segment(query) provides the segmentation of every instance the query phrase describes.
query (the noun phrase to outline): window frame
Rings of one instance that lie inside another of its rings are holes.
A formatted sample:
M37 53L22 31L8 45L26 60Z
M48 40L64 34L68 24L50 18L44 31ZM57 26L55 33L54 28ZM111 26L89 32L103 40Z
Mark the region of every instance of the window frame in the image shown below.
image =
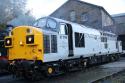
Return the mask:
M50 47L51 43L50 45L50 35L45 34L44 33L43 38L44 44L43 42L44 46L44 50L43 48L45 54L51 53ZM48 35L48 39L47 41L47 37ZM46 40L45 38L46 35ZM49 46L47 46L48 44ZM48 42L48 43L47 44L47 42Z
M49 53L57 53L58 52L58 48L57 48L57 35L51 34L50 35L44 34L44 39L43 40L44 40L44 52L45 54L49 54ZM48 36L48 41L47 41L47 39L45 40L45 36ZM52 38L52 36L55 36L56 37L56 39ZM54 46L54 50L52 50ZM54 45L51 44L54 43ZM48 43L47 42L48 42ZM49 45L49 46L48 45ZM56 46L56 47L55 47Z
M51 53L57 53L57 35L50 35L51 37L51 41L50 45L51 43L51 49L50 47ZM53 51L53 49L54 49L54 50Z
M88 14L86 13L82 13L81 16L81 22L85 22L88 21Z
M76 12L77 11L74 10L70 11L70 21L71 21L75 22L76 20Z
M66 23L62 23L61 21L59 28L59 34L63 35L67 35L69 33L67 32L68 30L67 31L68 27L67 27ZM61 33L61 25L62 25L66 26L62 29L65 30L63 32L65 33Z
M38 19L33 25L36 27L43 29L45 29L53 31L58 32L58 28L59 24L54 18L48 17L45 17ZM47 27L47 24L49 20L50 20L56 23L56 27L55 28ZM45 19L45 22L44 26L41 26L40 23L42 21L39 21L43 19Z
M85 49L85 34L83 33L76 32L74 33L75 35L75 47L84 47ZM82 35L82 39L81 37Z

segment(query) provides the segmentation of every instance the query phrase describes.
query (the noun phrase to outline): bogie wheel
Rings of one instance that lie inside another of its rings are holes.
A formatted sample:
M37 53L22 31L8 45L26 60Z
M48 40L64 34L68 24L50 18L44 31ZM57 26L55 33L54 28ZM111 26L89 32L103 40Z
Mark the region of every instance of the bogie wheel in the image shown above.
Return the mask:
M115 59L113 55L111 55L111 62L115 61Z
M48 77L50 77L54 75L55 71L54 67L52 66L48 66L45 71L45 75Z
M88 59L85 59L84 62L84 68L85 68L89 67L89 63Z
M39 72L35 70L33 70L29 73L30 72L25 72L25 76L24 77L29 80L33 81L37 81L42 79L43 77L42 72Z
M32 76L32 80L36 80L34 81L38 80L41 80L43 77L42 72L34 71L34 74Z

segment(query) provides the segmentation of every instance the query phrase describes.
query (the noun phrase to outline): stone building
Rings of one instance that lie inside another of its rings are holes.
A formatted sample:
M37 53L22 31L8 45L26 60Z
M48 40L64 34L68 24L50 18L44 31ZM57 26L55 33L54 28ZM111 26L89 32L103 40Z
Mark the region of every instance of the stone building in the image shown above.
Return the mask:
M118 35L118 39L122 41L122 47L124 51L125 49L125 13L120 14L112 15L112 16L115 21L117 28L116 29L117 33L116 34Z
M62 19L74 22L88 26L89 26L96 29L110 31L115 32L115 30L114 21L110 15L103 7L96 5L88 3L83 1L77 0L69 0L65 3L50 15L51 16Z
M116 28L118 36L119 35L125 35L125 13L120 14L112 15L112 16L115 21L117 28Z

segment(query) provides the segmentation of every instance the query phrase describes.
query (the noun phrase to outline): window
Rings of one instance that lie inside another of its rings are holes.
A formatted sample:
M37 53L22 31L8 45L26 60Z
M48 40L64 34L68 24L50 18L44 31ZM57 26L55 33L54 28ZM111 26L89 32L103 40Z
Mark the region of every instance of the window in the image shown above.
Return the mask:
M66 36L67 32L67 26L64 24L60 24L60 32L58 33L62 34L65 34Z
M52 18L42 18L38 20L37 20L34 25L34 26L46 29L52 30L56 30L57 26L57 24L56 20L55 20Z
M50 39L49 35L44 35L44 53L50 53Z
M50 35L52 36L48 35L44 35L44 53L56 53L57 51L57 36L55 35ZM50 39L51 39L51 40L50 41ZM50 47L50 45L51 45L51 46Z
M122 42L120 42L120 46L122 46Z
M84 34L83 33L79 33L75 32L75 46L78 47L85 47Z
M101 42L107 42L107 37L101 37Z
M118 49L118 42L116 42L116 49Z
M108 48L108 44L106 43L104 45L106 50Z
M66 20L65 19L63 16L60 16L60 19Z
M70 14L70 19L71 21L75 21L76 19L76 12L75 11L71 11Z
M40 18L42 19L37 20L34 25L34 26L41 27L42 28L46 26L46 20L48 19L44 18Z
M88 21L88 17L87 13L83 13L81 16L81 22L83 22Z
M57 51L57 36L55 35L51 35L51 51L52 53L56 53Z
M65 34L65 26L66 25L62 24L60 26L60 34Z
M53 19L48 19L47 22L47 28L55 29L57 25L56 21L52 20Z

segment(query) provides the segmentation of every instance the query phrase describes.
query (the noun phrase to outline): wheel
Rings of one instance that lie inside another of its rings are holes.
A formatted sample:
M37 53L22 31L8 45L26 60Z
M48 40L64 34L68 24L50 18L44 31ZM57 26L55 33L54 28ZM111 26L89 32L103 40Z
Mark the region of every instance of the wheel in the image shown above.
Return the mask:
M53 69L52 67L48 67L47 72L48 70L48 74L52 74L54 70Z
M115 59L113 55L111 55L111 62L115 61Z
M53 76L55 71L53 66L47 66L46 70L45 71L45 76L49 77Z
M90 63L88 59L84 59L84 68L86 68L90 66Z
M51 65L47 65L45 71L45 76L49 77L54 76L60 75L64 73L63 68L57 63L58 64Z
M32 79L34 81L36 81L37 79L37 81L42 79L43 77L42 72L39 72L34 70L33 72Z

